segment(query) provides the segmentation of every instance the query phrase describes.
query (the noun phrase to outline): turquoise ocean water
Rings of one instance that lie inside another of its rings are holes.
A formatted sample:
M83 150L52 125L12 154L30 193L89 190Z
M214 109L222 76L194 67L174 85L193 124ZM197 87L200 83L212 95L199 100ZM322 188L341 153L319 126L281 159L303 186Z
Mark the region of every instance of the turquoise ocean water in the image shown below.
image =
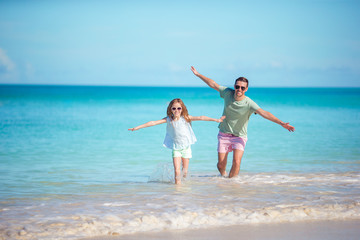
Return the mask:
M248 140L238 179L220 178L216 168L217 122L193 122L193 129L198 140L192 148L194 157L190 160L190 177L180 186L174 186L171 151L162 146L166 128L165 124L132 132L126 130L151 120L158 120L165 117L167 104L174 98L182 98L191 115L220 118L223 108L223 102L216 91L209 88L147 87L9 86L0 85L0 236L6 239L77 239L96 235L123 234L144 231L160 231L166 229L188 229L224 225L326 219L360 219L360 88L250 88L246 94L262 108L294 126L297 130L292 134L277 125L256 115L252 115L248 129Z

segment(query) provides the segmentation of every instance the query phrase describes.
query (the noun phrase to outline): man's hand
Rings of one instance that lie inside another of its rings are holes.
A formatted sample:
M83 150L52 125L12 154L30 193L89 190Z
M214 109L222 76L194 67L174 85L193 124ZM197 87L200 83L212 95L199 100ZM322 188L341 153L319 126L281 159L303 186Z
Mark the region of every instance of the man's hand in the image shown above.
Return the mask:
M203 81L210 87L216 90L217 91L219 91L219 87L220 87L215 81L202 75L203 74L198 73L196 69L192 66L191 65L191 70L194 74L194 75L198 77Z
M295 128L287 123L282 122L282 121L277 118L271 113L260 108L255 112L264 118L269 120L280 125L286 129L290 132L294 132L295 130Z
M197 76L199 76L199 74L196 69L192 66L191 67L191 71Z
M284 127L286 129L290 132L294 132L295 131L295 127L292 126L288 123L284 123L280 125L282 125L282 127Z

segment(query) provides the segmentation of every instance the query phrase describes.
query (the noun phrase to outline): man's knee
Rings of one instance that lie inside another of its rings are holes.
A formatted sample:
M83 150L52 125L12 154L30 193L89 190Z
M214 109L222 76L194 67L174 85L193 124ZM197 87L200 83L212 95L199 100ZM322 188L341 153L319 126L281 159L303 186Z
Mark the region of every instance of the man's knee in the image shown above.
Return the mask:
M223 169L225 166L224 162L218 162L217 165L218 169Z
M238 164L240 165L243 155L244 152L242 151L234 151L233 162L233 164Z
M232 169L236 170L234 171L239 171L240 169L240 164L236 163L233 163L232 165Z
M239 167L241 163L241 159L234 159L233 161L233 165L239 165Z
M226 162L218 162L217 165L218 170L221 172L225 172L227 166Z

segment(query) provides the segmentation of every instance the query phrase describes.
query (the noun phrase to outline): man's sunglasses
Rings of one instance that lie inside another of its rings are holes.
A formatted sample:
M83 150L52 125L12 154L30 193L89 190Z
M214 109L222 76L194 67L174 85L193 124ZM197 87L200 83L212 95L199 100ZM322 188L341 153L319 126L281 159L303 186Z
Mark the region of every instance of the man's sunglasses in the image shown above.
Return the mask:
M235 85L235 89L240 89L240 87L243 92L246 88L247 87L237 85Z
M178 110L180 111L182 108L181 107L175 108L176 107L172 108L173 111Z

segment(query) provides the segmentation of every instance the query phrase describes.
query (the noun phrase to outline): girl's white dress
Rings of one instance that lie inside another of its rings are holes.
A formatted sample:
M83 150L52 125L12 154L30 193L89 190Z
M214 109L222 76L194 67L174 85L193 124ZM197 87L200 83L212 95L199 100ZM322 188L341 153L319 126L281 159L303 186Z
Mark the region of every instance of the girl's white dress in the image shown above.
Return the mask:
M165 139L163 145L168 148L175 150L179 150L186 149L192 144L194 144L197 140L193 131L190 123L189 123L182 117L180 117L180 119L176 121L172 121L168 116L166 119L167 123L166 134Z

